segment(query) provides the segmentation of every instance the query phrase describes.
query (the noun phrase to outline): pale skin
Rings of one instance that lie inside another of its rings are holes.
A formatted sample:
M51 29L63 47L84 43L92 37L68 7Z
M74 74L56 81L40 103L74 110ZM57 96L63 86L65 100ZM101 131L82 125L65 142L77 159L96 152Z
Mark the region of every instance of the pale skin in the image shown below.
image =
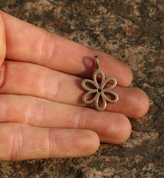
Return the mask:
M149 106L149 101L147 95L141 90L137 88L128 87L132 81L132 73L129 67L106 53L97 50L91 49L40 28L20 20L0 11L0 63L1 67L0 74L0 160L9 161L17 161L30 159L59 158L67 158L88 156L96 152L101 142L112 144L120 144L126 141L129 137L131 133L131 125L128 117L133 118L139 118L147 113ZM109 103L104 111L100 112L82 102L82 96L85 92L80 83L85 78L92 78L94 57L99 55L99 67L104 73L107 78L112 76L117 79L118 85L112 90L119 95L119 100L116 104Z

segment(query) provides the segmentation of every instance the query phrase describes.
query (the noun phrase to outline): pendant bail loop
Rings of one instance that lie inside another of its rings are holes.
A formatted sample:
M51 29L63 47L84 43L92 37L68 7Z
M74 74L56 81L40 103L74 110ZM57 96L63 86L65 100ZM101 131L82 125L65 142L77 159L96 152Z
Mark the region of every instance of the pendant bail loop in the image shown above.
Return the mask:
M98 56L95 56L95 60L96 70L99 69L99 63Z

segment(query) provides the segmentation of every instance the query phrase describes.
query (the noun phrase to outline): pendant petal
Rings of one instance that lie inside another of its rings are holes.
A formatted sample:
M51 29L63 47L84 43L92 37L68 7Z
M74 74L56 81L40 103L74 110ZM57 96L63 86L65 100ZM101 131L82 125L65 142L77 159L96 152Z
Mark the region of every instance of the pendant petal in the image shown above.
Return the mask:
M114 95L115 99L113 100L107 97L103 91L102 94L103 96L106 100L107 101L111 103L116 103L117 102L119 98L117 94L115 92L111 91L106 91L106 93L110 93L110 94Z
M113 88L117 85L117 80L115 78L111 77L110 77L106 79L102 86L103 89L104 87L103 91L104 90L105 92L106 89L109 90ZM108 88L104 88L106 84L110 81L113 81L113 84L109 87Z
M95 102L95 108L100 111L103 111L106 107L107 103L106 105L106 101L105 96L104 98L101 92L101 95L99 92L99 95ZM101 96L103 102L103 106L100 108L99 106L100 98L100 94Z
M94 73L93 75L93 79L95 82L95 84L96 82L99 89L99 85L97 81L97 75L100 74L101 76L101 81L100 88L103 88L102 85L103 84L105 80L105 76L103 72L101 70L97 69Z
M90 104L97 100L98 96L98 93L96 93L98 91L95 89L97 91L93 91L87 92L85 95L84 94L82 99L84 103L89 104ZM90 100L87 100L87 97L91 94L93 93L95 93L97 94L94 96L95 97ZM92 88L92 90L93 90L93 89Z
M96 87L94 88L98 88L97 85L99 84L95 83L96 82L89 79L86 79L82 81L81 85L85 90L90 91L95 90L95 89L90 88L86 86L86 83L90 83Z

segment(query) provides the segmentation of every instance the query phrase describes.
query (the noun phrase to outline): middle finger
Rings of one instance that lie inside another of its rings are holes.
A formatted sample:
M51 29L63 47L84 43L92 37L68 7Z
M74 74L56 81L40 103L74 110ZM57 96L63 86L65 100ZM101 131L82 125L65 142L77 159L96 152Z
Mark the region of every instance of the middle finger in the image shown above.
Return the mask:
M82 106L86 106L82 101L82 97L85 92L81 87L81 83L83 79L72 75L67 74L57 71L41 66L29 63L8 61L5 61L3 67L5 68L1 72L5 71L4 74L4 80L3 84L0 89L0 93L16 94L23 95L28 95L42 98L57 102L68 104ZM127 88L118 86L111 90L117 93L119 97L119 101L116 103L108 103L106 110L108 111L117 112L121 113L129 117L136 118L141 117L145 112L147 106L147 102L145 93L141 90L136 88ZM1 73L1 77L3 78L3 73ZM142 108L146 108L145 110Z

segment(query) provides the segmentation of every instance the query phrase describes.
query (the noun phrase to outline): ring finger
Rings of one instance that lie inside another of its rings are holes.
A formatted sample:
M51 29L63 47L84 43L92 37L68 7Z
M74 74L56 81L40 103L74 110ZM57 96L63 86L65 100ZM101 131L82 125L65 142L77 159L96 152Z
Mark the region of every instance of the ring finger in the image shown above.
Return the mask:
M99 135L101 142L119 144L127 140L131 132L131 125L128 119L125 115L117 113L109 112L100 112L87 108L75 106L54 102L39 98L29 96L25 96L5 94L1 94L0 97L1 102L0 105L0 114L1 112L0 122L9 122L22 123L33 126L37 127L56 128L86 129L91 130L95 132Z

